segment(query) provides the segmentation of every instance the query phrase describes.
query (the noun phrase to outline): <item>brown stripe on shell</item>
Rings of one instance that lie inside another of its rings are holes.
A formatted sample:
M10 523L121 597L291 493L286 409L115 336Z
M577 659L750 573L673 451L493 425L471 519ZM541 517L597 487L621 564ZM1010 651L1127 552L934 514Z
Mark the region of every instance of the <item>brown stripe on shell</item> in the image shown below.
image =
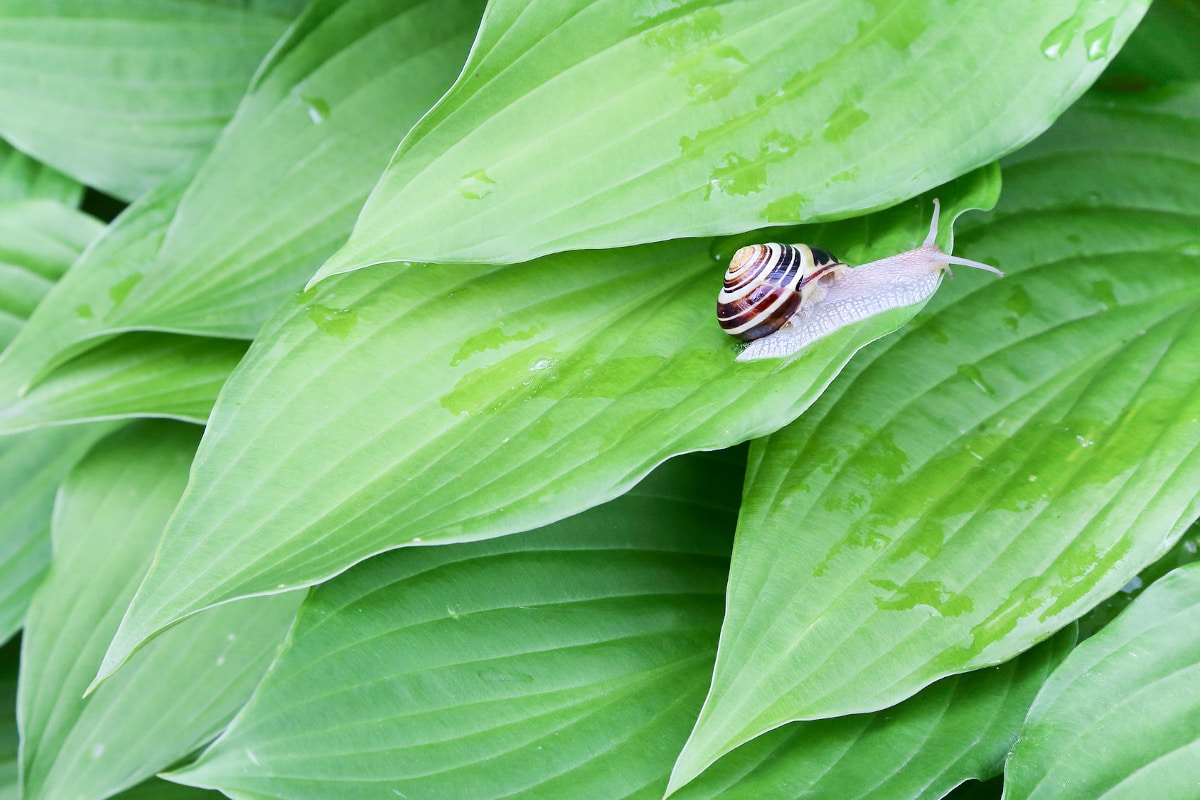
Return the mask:
M804 285L827 273L839 264L834 256L826 251L805 246L771 243L743 247L736 252L730 262L717 305L718 321L726 332L745 341L761 338L779 329L797 312L805 295Z

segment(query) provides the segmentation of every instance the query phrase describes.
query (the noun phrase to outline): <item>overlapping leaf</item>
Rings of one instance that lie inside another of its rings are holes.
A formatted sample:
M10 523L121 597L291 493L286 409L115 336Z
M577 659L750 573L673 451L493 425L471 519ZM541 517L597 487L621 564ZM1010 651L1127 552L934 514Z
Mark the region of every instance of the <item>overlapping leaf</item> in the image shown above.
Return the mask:
M1075 630L1070 629L1002 666L944 678L893 709L833 719L793 723L768 733L734 751L696 781L671 796L679 800L759 800L763 798L827 798L841 800L936 800L965 780L998 776L1032 701L1048 675L1075 645Z
M51 559L50 520L56 490L61 479L94 442L115 427L112 423L96 423L92 425L34 431L0 438L0 485L5 488L0 494L0 641L7 640L20 626L31 597Z
M60 493L54 516L54 562L31 607L23 638L19 707L23 798L104 798L149 776L192 751L217 732L243 704L269 664L294 615L299 599L296 595L256 599L196 616L141 652L121 675L84 700L82 695L133 591L151 560L161 531L185 484L200 429L178 423L140 422L99 443L71 472Z
M303 15L263 67L252 90L196 175L181 171L119 217L108 234L54 291L0 364L0 400L13 398L23 387L100 336L133 328L245 338L253 338L266 317L346 239L361 205L403 133L451 83L466 56L482 5L480 0L408 0L392 3L321 0Z
M9 406L0 409L0 434L26 430L44 425L138 416L163 417L204 423L225 380L245 353L247 345L239 341L150 333L127 333L86 352L61 367Z
M286 27L288 21L304 4L303 0L276 0L236 4L221 0L59 0L50 4L37 0L1 0L0 5L0 135L37 158L90 185L126 199L137 197L211 146L213 140L233 112L259 62Z
M940 676L997 662L1027 648L1112 593L1166 550L1197 516L1200 475L1200 179L1200 86L1148 98L1099 98L1072 111L1046 138L1008 162L1001 205L959 240L970 253L1010 271L1004 281L955 285L932 300L921 323L858 358L800 421L755 447L732 566L729 606L711 695L677 767L675 785L682 785L725 751L790 719L823 717L889 706Z
M0 202L0 349L4 349L17 334L46 294L83 250L103 229L98 221L55 200L43 199L25 199Z
M303 607L285 650L244 711L195 765L170 775L173 780L220 789L232 796L294 798L454 797L458 800L511 796L557 798L661 798L669 768L701 701L714 654L744 461L724 454L687 456L667 463L625 497L536 532L484 542L404 551L374 558L315 590Z
M1079 647L1055 672L1036 699L1006 769L1005 799L1012 800L1051 800L1079 797L1081 789L1090 797L1147 797L1187 800L1196 796L1197 768L1200 757L1200 649L1200 563L1182 567L1155 583L1109 626Z
M83 195L83 186L67 176L13 148L8 142L0 140L0 202L28 199L45 199L54 200L71 207L77 206Z
M414 266L367 271L324 285L287 305L266 329L225 388L197 457L193 481L109 656L105 669L114 668L136 643L175 619L227 599L316 583L377 552L414 543L466 541L531 529L605 501L627 490L659 462L679 452L725 447L772 431L801 413L858 348L908 320L918 306L895 308L820 340L795 361L735 363L736 343L717 327L712 313L723 270L703 240L684 240L624 250L568 253L509 268ZM913 246L932 201L925 199L875 217L864 257ZM940 190L951 219L959 209L990 204L998 176L984 169ZM835 225L818 232L831 247L843 242ZM840 233L863 231L863 223L849 223Z
M19 627L31 595L50 558L49 526L54 494L60 479L95 440L112 428L102 425L0 437L0 532L0 641L6 640ZM0 202L0 348L22 326L25 317L101 228L98 222L49 198Z
M1200 28L1200 5L1194 0L1155 0L1137 30L1103 75L1099 85L1119 90L1127 90L1179 81L1200 81L1200 47L1196 46L1195 31Z
M517 262L561 250L616 246L831 218L888 206L992 161L1043 131L1099 74L1144 13L1147 0L1068 0L879 2L875 0L644 2L637 0L492 0L466 68L452 89L408 136L370 199L350 241L318 274L324 276L386 261Z

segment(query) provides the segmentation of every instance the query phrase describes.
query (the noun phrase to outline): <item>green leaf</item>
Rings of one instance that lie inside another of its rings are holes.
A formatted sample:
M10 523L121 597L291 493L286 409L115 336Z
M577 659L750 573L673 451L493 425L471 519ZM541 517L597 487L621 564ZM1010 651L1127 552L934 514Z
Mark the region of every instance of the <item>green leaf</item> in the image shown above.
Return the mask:
M219 793L179 785L157 778L153 778L114 796L114 800L224 800L225 796Z
M233 112L258 64L302 2L233 4L226 0L55 0L0 0L0 134L25 152L88 184L127 200L139 196L208 148Z
M134 417L165 417L204 424L223 384L247 350L245 342L153 333L125 333L83 354L58 369L9 406L0 409L0 433L12 433L44 425Z
M176 423L142 422L128 427L97 445L69 474L58 497L53 524L55 559L29 610L24 636L18 706L22 733L23 798L104 797L134 784L183 757L217 733L247 699L274 656L301 599L297 595L262 598L214 610L185 622L139 653L126 670L85 699L81 698L130 597L153 557L158 538L185 485L200 429Z
M1200 5L1194 0L1155 0L1143 20L1099 81L1099 85L1117 90L1127 90L1179 81L1200 81L1200 48L1197 44L1195 31L1200 28Z
M45 295L90 242L99 235L103 227L98 221L57 201L44 199L27 199L0 203L0 349L4 349L18 333Z
M1142 570L1117 592L1109 597L1079 620L1080 639L1088 638L1109 624L1150 585L1176 568L1200 560L1200 524L1194 524L1166 555Z
M195 764L170 774L171 780L218 788L233 797L315 798L444 797L464 800L502 797L661 798L670 765L702 699L715 648L745 452L675 458L618 500L535 532L486 542L394 552L366 562L316 589L302 607L286 648L238 718Z
M699 779L671 796L678 800L757 800L761 798L836 798L840 800L894 800L898 798L940 798L966 779L999 775L1031 703L1047 677L1075 645L1075 631L1070 628L1053 639L999 667L943 678L893 709L826 720L793 723L767 733L726 756Z
M1200 760L1200 583L1200 563L1182 567L1156 582L1108 627L1078 647L1047 682L1034 703L1006 769L1005 797L1012 800L1088 797L1186 799L1197 796L1197 764Z
M453 88L405 139L364 209L350 242L319 271L318 278L386 261L519 262L550 252L751 230L762 226L843 217L892 205L991 161L1038 135L1092 82L1141 18L1149 0L1027 0L960 7L955 0L840 0L647 3L636 0L492 0L466 68Z
M366 271L326 284L286 305L264 331L222 392L197 458L192 483L104 667L112 670L144 637L191 612L238 597L313 584L383 550L414 544L466 541L532 529L603 502L626 491L663 459L682 452L725 447L773 431L801 413L859 348L907 321L921 303L891 309L821 339L792 361L735 362L736 344L714 322L714 301L724 273L705 240L684 240L622 250L567 253L507 268L421 265ZM870 225L872 236L859 251L870 257L911 246L924 237L931 200L925 199L876 217L818 231L833 246ZM989 204L998 186L995 171L982 170L939 190L952 210Z
M108 422L91 425L34 431L0 438L0 486L5 488L0 494L0 641L6 640L20 627L32 595L50 561L50 519L56 490L62 478L95 441L116 427Z
M728 609L711 694L676 768L675 785L682 785L727 750L789 720L818 718L888 707L942 676L1002 661L1042 639L1114 592L1168 549L1200 512L1200 268L1200 86L1156 98L1099 98L1072 111L1051 133L1007 163L1004 194L995 212L960 232L959 242L976 257L1009 271L1004 281L958 282L932 299L917 325L861 354L799 422L755 445L732 565Z
M77 206L82 198L83 186L67 176L13 148L8 142L0 140L0 203L16 200L35 199L54 200L71 207Z
M133 328L251 339L266 320L348 236L360 207L403 133L439 97L460 69L479 18L481 0L321 1L299 19L258 75L255 85L196 176L181 173L123 214L107 235L54 291L4 359L0 385L10 397L51 368L104 335Z

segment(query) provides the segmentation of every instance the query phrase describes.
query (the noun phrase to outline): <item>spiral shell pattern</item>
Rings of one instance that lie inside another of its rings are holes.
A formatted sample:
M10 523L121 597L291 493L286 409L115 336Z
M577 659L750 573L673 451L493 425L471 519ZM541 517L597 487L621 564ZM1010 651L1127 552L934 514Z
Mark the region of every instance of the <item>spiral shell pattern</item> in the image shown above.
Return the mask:
M830 252L804 245L770 243L752 245L739 249L731 260L717 304L718 321L726 332L745 341L753 341L777 331L798 311L811 286L820 278L843 266Z

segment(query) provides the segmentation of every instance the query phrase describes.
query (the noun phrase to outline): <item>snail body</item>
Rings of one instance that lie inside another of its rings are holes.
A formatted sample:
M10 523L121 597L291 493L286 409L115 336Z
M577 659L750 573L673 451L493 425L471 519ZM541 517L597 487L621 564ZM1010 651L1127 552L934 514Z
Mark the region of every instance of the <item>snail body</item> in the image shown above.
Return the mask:
M950 272L950 264L979 268L1003 276L1003 272L987 264L947 254L935 244L940 206L936 199L929 233L920 247L852 268L824 250L806 245L767 244L744 246L733 255L718 297L718 321L725 332L750 343L737 360L790 356L808 343L839 328L885 310L924 301L936 288L942 271Z

